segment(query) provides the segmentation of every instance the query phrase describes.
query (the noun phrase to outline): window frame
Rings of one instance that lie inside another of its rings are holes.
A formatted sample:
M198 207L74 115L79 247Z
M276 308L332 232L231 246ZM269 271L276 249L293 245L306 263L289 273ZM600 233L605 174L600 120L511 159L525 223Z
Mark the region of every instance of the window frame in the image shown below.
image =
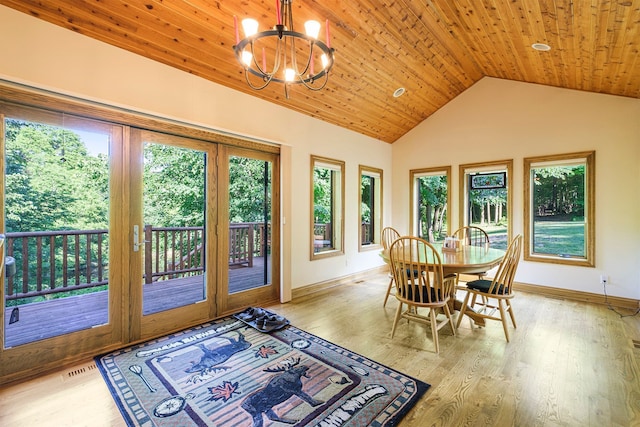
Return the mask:
M595 267L595 162L595 151L580 152L524 158L523 163L524 193L524 259L528 261L559 264L587 267ZM555 255L551 254L540 254L533 251L533 214L532 173L532 169L548 164L550 166L575 165L577 161L584 160L585 170L585 187L584 191L585 203L585 257Z
M383 170L378 168L371 167L363 165L359 165L358 182L359 193L358 214L358 246L359 252L378 249L381 247L380 236L382 228L383 210ZM363 214L362 209L362 179L364 175L374 179L374 183L378 183L378 187L374 186L373 192L375 196L372 210L371 221L373 224L373 230L370 244L364 245L362 241L363 236L362 219Z
M507 199L506 203L507 215L507 247L513 236L513 194L514 190L513 175L513 158L507 160L491 161L465 164L459 165L459 207L458 228L469 225L468 211L467 207L468 197L468 174L473 173L481 173L504 169L506 172L506 179Z
M425 176L441 176L443 175L447 177L447 208L448 212L447 217L447 226L446 235L450 235L452 227L452 181L452 166L442 166L440 167L435 167L415 169L410 170L409 185L409 208L410 216L409 220L411 235L420 236L416 215L417 202L416 195L417 190L416 185L416 179Z
M310 161L310 246L310 261L336 256L344 255L345 199L345 162L340 160L314 155L310 155ZM331 230L330 249L317 252L315 250L315 202L314 198L315 192L315 171L318 166L323 166L334 171L339 172L340 182L333 184L332 192L336 191L340 192L339 197L332 196L332 215L337 215L340 217L333 219Z

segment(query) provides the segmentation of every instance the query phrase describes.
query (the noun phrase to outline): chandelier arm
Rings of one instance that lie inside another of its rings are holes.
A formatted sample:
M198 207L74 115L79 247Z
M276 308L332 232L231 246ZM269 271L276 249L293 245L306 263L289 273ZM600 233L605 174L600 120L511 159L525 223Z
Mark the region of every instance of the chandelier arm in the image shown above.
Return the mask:
M313 84L319 80L310 78L302 80L301 78L300 82L308 89L314 91L318 91L323 89L326 85L328 81L328 79L329 73L325 73L323 76L324 78L322 84L319 86L314 86Z
M280 68L281 64L282 41L281 37L276 40L276 46L275 53L273 70L271 74L275 76Z
M259 73L266 76L267 75L266 70L263 70L256 58L254 47L254 43L255 39L250 42L250 48L252 56L253 63L255 67L258 72Z
M300 80L303 80L305 75L309 69L311 58L313 56L313 52L314 40L305 38L302 40L306 40L309 45L309 53L307 56L305 67L302 71L299 70L298 65L296 50L296 38L291 36L290 52L292 67Z
M261 90L265 88L270 84L273 79L273 75L271 75L267 78L263 78L264 85L256 85L252 83L249 77L249 73L247 69L245 69L245 79L247 83L252 89L257 90Z

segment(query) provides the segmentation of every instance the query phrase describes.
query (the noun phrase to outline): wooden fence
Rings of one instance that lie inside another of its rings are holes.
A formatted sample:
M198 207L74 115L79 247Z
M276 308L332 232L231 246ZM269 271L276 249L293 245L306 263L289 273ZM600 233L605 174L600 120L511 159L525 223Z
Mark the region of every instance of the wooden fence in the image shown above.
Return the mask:
M16 259L16 275L5 280L6 288L5 299L13 300L106 286L108 282L108 230L75 230L5 233L6 255ZM154 227L148 224L144 230L144 283L200 274L204 268L204 227ZM265 230L264 223L237 223L231 225L229 231L229 265L251 267L255 256L266 256L269 252L269 229Z

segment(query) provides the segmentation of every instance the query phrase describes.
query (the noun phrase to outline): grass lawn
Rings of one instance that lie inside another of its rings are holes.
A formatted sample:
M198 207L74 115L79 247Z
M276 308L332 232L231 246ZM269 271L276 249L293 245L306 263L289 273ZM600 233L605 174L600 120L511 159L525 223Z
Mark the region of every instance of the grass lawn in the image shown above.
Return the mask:
M499 249L506 250L508 245L507 240L507 224L495 225L491 224L491 225L475 223L470 224L472 225L481 228L488 234L491 247Z
M560 221L534 221L534 253L575 256L585 256L585 224L582 222Z
M535 221L534 226L534 253L543 254L574 256L582 257L585 256L585 224L580 221L546 221ZM484 229L489 236L492 248L507 249L507 229L506 225L483 225L474 223L473 225Z

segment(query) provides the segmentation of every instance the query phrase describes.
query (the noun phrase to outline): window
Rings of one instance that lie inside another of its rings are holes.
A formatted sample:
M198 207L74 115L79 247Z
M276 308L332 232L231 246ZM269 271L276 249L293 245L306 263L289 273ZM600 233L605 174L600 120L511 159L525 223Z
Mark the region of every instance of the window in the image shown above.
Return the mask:
M595 260L594 200L595 188L594 182L595 151L578 153L530 158L524 158L525 188L525 260L587 266L593 267Z
M411 228L413 234L430 242L442 242L451 231L448 210L451 205L450 177L451 173L451 166L446 167L412 170L410 171L411 189L410 196Z
M512 198L510 189L511 185L513 162L512 160L499 161L460 165L460 226L476 226L483 229L488 234L491 247L506 250L511 236L511 214Z
M383 170L360 165L359 167L360 185L360 193L359 216L360 220L359 237L359 250L377 247L380 243L380 235L382 228L382 180Z
M344 214L344 176L345 162L316 156L311 156L311 192L312 196L311 211L311 260L315 259L343 254Z

